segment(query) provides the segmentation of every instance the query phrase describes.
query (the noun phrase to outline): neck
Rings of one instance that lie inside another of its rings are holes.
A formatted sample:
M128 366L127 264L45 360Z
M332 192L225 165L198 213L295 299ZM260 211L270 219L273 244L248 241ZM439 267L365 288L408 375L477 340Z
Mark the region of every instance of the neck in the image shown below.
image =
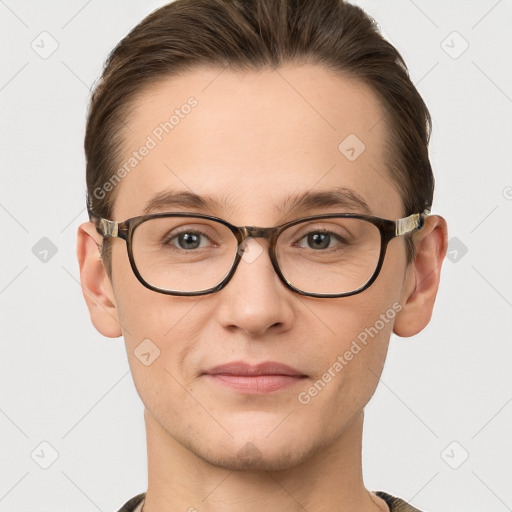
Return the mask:
M278 471L256 470L234 471L228 468L214 465L181 444L167 433L146 409L145 417L148 451L148 487L143 512L172 512L176 511L201 512L274 512L279 509L294 512L313 511L318 512L347 511L370 512L389 510L384 501L365 489L362 477L361 456L363 413L356 417L334 443L319 450L298 465Z

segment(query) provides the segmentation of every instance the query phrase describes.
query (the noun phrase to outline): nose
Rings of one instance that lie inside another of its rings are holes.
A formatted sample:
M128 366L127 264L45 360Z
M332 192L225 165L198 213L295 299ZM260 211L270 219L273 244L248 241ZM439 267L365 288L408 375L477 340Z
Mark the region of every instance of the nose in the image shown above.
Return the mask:
M273 268L268 252L268 243L250 237L244 244L242 258L233 276L227 285L218 292L219 304L216 310L220 322L224 327L232 329L237 328L252 336L260 336L272 329L274 333L285 331L293 325L293 292L286 288Z

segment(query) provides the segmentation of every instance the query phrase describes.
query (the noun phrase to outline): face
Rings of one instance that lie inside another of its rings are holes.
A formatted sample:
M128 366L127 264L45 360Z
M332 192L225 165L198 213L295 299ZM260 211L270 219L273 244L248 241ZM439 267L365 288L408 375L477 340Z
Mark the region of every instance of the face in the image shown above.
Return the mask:
M390 242L380 276L368 290L346 298L323 299L300 296L285 287L272 268L265 239L256 240L264 250L253 262L242 260L229 284L219 292L197 298L161 295L142 286L131 270L124 240L112 239L112 298L121 325L136 388L146 408L146 418L154 431L186 448L206 461L231 469L263 468L270 470L292 467L336 441L362 410L374 392L384 362L396 312L400 309L407 275L404 240L396 238ZM273 226L301 217L323 213L361 212L354 206L333 205L293 210L291 197L345 187L362 198L368 204L370 214L394 220L404 216L402 200L385 166L383 111L375 94L361 82L337 76L318 66L313 65L253 73L200 69L152 86L139 97L128 118L124 149L125 162L151 138L155 143L118 184L113 219L118 221L144 214L146 205L161 192L189 192L215 200L205 208L161 202L152 212L193 211L218 216L238 226ZM302 377L260 382L259 391L240 383L204 374L215 366L242 361L250 365L271 361L288 365ZM355 149L355 156L342 143L348 136ZM164 124L178 108L171 130ZM196 98L194 107L182 108L190 97ZM143 364L140 351L152 353Z

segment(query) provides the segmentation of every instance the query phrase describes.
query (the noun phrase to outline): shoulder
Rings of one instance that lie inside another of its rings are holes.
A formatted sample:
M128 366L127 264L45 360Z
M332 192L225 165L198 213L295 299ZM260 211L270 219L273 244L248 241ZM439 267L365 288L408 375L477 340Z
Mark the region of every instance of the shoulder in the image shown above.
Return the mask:
M118 512L134 512L138 511L138 506L143 502L145 495L145 493L140 493L129 500L120 508Z
M382 491L375 491L375 494L384 500L387 504L389 506L390 512L421 512L420 510L412 506L402 499L391 495Z

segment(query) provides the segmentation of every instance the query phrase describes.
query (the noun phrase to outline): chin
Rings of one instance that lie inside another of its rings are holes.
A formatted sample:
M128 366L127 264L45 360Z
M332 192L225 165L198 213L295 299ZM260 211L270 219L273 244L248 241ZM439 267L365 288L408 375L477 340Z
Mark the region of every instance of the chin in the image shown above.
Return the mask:
M266 425L261 428L243 428L240 424L236 429L227 427L232 437L224 436L207 435L186 439L184 443L187 448L197 456L212 465L233 471L278 471L287 470L298 466L323 448L316 443L322 436L307 432L305 428L300 429L296 424L293 429L287 428L284 423L278 427L279 421L273 421L271 429Z
M214 466L233 471L280 471L290 469L299 465L308 457L308 454L301 451L296 445L292 447L289 443L280 449L274 447L271 451L268 446L258 445L248 440L241 448L227 451L215 450L207 450L204 454L200 448L195 454Z

